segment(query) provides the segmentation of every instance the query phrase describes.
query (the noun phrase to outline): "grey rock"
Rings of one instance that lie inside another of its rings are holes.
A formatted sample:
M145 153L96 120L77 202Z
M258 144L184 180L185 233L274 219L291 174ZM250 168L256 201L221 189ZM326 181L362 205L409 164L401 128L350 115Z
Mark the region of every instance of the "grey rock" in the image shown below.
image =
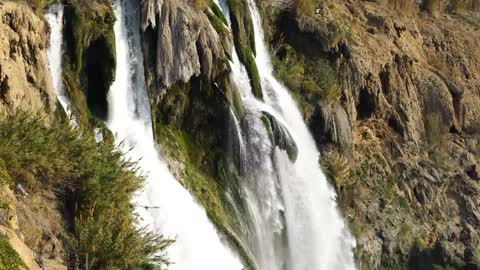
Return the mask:
M156 42L156 55L154 71L156 79L156 85L158 85L157 93L164 89L168 88L177 82L188 82L192 76L202 76L208 79L213 79L222 72L228 70L228 57L232 48L232 44L231 35L221 35L214 29L206 15L202 12L189 5L186 1L174 0L169 1L157 0L146 0L142 2L142 28L144 32L151 27L157 34L157 40L151 42Z

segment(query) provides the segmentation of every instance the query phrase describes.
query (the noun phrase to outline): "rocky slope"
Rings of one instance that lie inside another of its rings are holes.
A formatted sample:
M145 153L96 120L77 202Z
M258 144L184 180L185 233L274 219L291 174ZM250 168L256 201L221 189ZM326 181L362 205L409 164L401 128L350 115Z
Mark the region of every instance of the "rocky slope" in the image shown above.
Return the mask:
M39 115L48 123L54 120L57 106L57 101L55 96L46 53L49 37L49 25L24 3L15 1L1 1L0 9L0 117L18 111L27 111ZM7 239L11 245L18 253L25 266L29 269L40 269L41 263L51 269L66 269L63 265L62 245L59 239L64 230L54 194L46 191L24 196L19 193L14 194L9 186L4 183L9 183L4 161L0 157L0 237Z
M2 1L0 4L0 38L0 112L10 112L16 108L26 109L39 112L48 117L52 117L56 107L56 100L51 79L49 72L46 51L48 44L48 35L49 29L47 24L40 18L25 4L14 1Z
M478 269L480 262L480 194L478 146L480 135L478 130L480 95L479 48L480 29L478 12L470 10L457 10L453 13L442 12L436 16L421 10L415 1L371 1L363 2L341 1L321 1L306 11L300 6L287 1L263 1L264 21L275 56L276 72L292 90L304 109L304 115L323 153L322 162L338 191L340 205L358 241L357 253L360 269ZM284 74L289 67L293 74ZM320 13L314 14L317 6Z

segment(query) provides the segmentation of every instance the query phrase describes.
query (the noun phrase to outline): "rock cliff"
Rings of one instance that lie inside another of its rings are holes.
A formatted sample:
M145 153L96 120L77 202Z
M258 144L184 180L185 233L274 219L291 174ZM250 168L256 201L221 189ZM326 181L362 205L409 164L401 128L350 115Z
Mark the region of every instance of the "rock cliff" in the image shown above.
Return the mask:
M149 74L148 79L149 88L154 94L158 94L178 82L186 83L193 77L201 76L207 80L212 80L229 69L228 60L232 47L232 40L222 22L218 22L219 19L211 15L212 11L203 12L187 1L175 0L170 1L156 0L142 1L142 29L146 33L144 38L145 52L147 58L152 58L154 62L147 65ZM209 18L218 21L210 23Z
M50 76L46 52L48 45L48 37L49 29L47 23L37 16L26 4L18 3L15 1L2 1L0 4L0 82L0 113L11 112L15 109L19 108L25 110L36 111L49 118L53 117L56 107L56 100L53 87L52 80Z
M445 10L436 15L429 13L414 1L321 2L307 10L288 1L269 2L263 1L264 22L273 51L277 75L290 87L303 109L305 117L323 154L321 161L339 194L339 203L358 242L356 253L361 269L439 269L478 269L480 262L480 199L478 131L480 93L479 13L468 9Z

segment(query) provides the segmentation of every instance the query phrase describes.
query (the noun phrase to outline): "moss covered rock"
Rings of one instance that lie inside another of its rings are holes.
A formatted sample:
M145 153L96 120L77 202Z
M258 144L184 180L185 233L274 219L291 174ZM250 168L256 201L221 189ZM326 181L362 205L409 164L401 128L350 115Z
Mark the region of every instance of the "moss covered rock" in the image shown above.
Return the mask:
M68 1L65 10L65 16L66 20L65 29L67 52L64 57L64 79L66 90L70 97L75 108L78 118L85 123L90 121L97 117L101 119L106 119L108 110L108 104L106 99L107 93L115 77L116 61L115 36L113 27L115 22L115 15L109 1L101 0L85 0L81 1Z
M250 84L254 95L258 98L262 99L263 97L260 78L255 59L256 50L255 43L255 37L253 24L247 0L229 0L228 3L230 9L231 25L234 37L234 42L237 53L240 60L245 66L250 79Z
M296 144L288 130L284 125L277 121L277 120L274 116L267 112L262 112L262 121L267 129L268 131L269 137L271 141L273 146L279 147L281 150L285 150L287 152L289 159L293 162L297 160L298 154L298 149Z

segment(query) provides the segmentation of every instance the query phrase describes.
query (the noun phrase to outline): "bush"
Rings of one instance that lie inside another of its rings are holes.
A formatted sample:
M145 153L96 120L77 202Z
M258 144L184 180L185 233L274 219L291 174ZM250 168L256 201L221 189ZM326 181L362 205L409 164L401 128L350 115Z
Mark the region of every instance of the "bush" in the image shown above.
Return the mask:
M315 9L317 5L316 6L315 0L297 0L296 5L296 9L297 17L308 16L313 16L315 13Z
M28 3L27 4L31 6L32 8L37 14L43 12L43 11L47 5L54 3L59 2L58 0L24 0Z
M51 190L68 195L67 216L71 216L76 240L71 249L89 253L89 269L161 269L169 263L162 252L172 242L135 227L138 218L133 214L132 195L142 186L143 178L137 176L135 164L124 160L123 154L110 143L106 142L97 144L94 139L92 130L78 128L72 129L67 121L54 121L48 128L43 124L44 120L34 115L20 112L0 119L0 159L4 159L7 172L17 183L22 183L30 193Z
M350 177L350 167L348 159L338 152L333 150L332 152L325 154L321 159L320 163L322 168L324 172L333 183L337 191L348 185L352 184L353 177Z
M13 249L7 240L1 237L0 238L0 269L5 270L16 270L20 269L20 266L23 266L23 263L17 252Z

